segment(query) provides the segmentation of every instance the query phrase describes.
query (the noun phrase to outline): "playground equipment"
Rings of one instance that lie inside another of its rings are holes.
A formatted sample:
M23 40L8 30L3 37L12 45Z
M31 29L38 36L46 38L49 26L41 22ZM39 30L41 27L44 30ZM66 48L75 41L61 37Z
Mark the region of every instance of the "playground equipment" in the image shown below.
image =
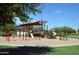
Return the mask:
M32 38L36 37L37 38L43 38L45 34L44 30L45 26L43 23L47 22L42 20L40 21L38 21L25 24L22 24L18 26L13 30L10 30L5 33L4 36L6 36L6 40L10 41L9 40L11 35L12 37L13 32L16 32L19 37L19 38L23 37L23 40L28 39L26 38L30 36ZM35 26L40 26L41 28L42 29L37 29L39 30L35 29L33 31L32 27ZM44 25L44 26L43 27L43 25Z
M10 30L6 32L5 32L3 36L5 36L7 41L10 41L10 35L11 37L14 30L12 29Z
M31 38L38 37L44 37L44 32L43 23L47 21L36 21L38 22L34 22L26 24L22 24L18 26L19 29L17 33L18 33L18 34L20 38L22 34L23 35L23 39L24 41L24 37L28 36L29 34ZM35 30L32 29L32 26L41 26L41 29Z

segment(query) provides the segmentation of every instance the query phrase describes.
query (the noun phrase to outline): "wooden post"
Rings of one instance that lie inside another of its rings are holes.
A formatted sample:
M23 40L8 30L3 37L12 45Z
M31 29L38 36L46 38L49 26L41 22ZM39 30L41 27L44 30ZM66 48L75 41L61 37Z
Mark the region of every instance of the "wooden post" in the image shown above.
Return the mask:
M27 40L27 33L25 33L25 40ZM25 27L25 30L27 29L26 25ZM25 32L26 32L27 31L25 31Z
M23 28L23 41L24 39L24 26Z
M19 26L19 39L21 37L20 28Z

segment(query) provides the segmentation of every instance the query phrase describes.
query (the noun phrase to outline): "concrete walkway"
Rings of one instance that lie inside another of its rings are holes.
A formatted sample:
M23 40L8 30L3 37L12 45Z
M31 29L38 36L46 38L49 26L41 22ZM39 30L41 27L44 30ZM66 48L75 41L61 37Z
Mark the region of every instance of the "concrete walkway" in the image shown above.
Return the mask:
M46 46L51 47L55 47L66 46L79 45L79 39L68 38L68 40L66 42L65 40L53 39L41 38L40 40L38 39L33 38L35 39L28 38L27 40L22 40L22 38L16 37L13 38L12 36L9 42L7 41L6 41L5 37L0 37L0 45L4 45L17 46L40 46L38 47L43 46L44 46L48 47Z

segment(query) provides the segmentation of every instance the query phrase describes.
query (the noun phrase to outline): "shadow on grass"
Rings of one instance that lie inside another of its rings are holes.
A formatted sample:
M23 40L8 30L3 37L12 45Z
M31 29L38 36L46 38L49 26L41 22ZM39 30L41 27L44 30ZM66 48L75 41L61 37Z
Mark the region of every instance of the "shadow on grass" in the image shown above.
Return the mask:
M43 55L48 54L51 50L51 48L49 47L37 47L39 46L35 47L25 46L24 47L12 48L10 48L0 49L0 55Z

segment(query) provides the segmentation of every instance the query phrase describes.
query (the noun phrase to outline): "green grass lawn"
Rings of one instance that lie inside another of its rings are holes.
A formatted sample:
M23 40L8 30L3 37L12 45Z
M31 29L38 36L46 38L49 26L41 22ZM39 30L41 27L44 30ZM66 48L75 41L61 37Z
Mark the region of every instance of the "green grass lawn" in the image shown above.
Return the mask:
M45 49L38 49L38 50L36 48L32 49L34 48L31 49L30 48L30 53L31 52L37 51L39 52L41 50L41 52L47 52L44 54L51 55L79 55L79 45L75 45L77 46L70 46L58 47L48 47L46 51L46 47ZM10 46L0 45L0 48L18 48L14 46ZM28 50L27 49L25 53L27 53ZM27 48L29 49L28 47L24 47ZM24 51L23 48L22 51ZM33 50L35 51L31 51L32 50Z
M17 46L10 46L4 45L0 45L0 48L17 48Z
M79 45L75 46L71 46L59 47L58 47L53 48L53 46L48 54L57 55L79 55Z
M71 35L66 35L68 36L66 37L73 38L79 39L79 35L78 34L75 34Z

